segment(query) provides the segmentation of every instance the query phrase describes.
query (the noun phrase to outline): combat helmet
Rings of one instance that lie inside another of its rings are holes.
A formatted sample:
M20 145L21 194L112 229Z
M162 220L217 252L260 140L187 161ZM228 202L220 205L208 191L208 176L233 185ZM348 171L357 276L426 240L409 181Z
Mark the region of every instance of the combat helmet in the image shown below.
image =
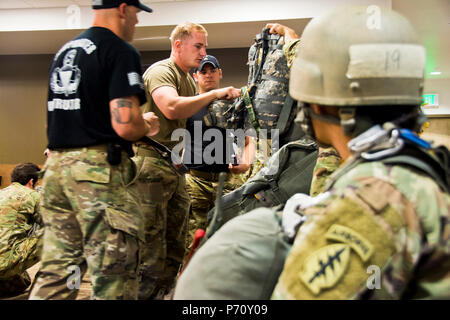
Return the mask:
M290 78L290 95L299 102L336 106L351 112L346 117L341 115L341 124L346 132L345 122L351 123L354 108L373 107L379 105L404 105L417 106L421 105L424 82L425 58L425 49L421 44L411 24L406 18L394 11L376 6L361 6L357 7L342 7L312 20L306 27L302 36L302 41L292 67Z

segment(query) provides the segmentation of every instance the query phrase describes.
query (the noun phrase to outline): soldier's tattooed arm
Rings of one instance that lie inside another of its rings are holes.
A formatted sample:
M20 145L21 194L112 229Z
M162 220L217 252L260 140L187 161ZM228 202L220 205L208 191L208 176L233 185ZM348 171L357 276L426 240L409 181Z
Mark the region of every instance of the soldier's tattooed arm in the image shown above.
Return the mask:
M142 116L139 106L139 100L137 96L131 96L127 97L122 97L110 101L110 105L111 123L113 128L119 136L126 140L132 141L136 141L149 132L150 128L148 124L146 124Z
M111 114L114 119L117 123L123 124L130 123L132 119L132 115L131 110L133 105L132 104L131 100L125 99L119 98L121 99L117 99L116 103L111 106Z

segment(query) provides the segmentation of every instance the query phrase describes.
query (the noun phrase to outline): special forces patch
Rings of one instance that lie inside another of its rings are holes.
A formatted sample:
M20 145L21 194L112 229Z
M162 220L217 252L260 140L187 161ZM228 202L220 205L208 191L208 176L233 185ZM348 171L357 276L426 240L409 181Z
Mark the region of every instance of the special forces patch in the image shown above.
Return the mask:
M346 243L361 257L364 262L368 261L373 252L373 247L371 243L358 233L350 228L340 225L335 224L331 226L327 232L326 237L327 239L334 240Z
M316 251L307 258L303 267L304 272L300 274L300 277L307 287L317 296L323 288L330 288L334 286L343 275L348 265L350 254L350 247L345 244L333 244L322 248Z
M361 258L365 263L370 258L373 253L373 247L371 243L357 232L345 226L335 224L330 227L326 235L326 239L343 242L344 243L331 244L321 248L310 255L305 261L300 274L301 279L314 295L318 295L322 289L331 288L337 284L347 270L350 258L351 249L353 249Z

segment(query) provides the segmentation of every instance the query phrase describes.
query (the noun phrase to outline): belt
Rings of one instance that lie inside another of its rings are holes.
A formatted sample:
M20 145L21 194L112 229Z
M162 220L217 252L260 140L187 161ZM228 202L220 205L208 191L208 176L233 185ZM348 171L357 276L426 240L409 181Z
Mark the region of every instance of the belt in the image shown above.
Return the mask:
M138 146L136 153L137 156L152 157L161 158L161 157L160 153L151 147L149 148L144 148L140 146Z
M215 182L219 181L219 176L221 172L209 172L194 170L190 169L188 173L193 176L194 176L205 179L206 180ZM231 174L230 173L226 173L226 180L230 178Z
M56 148L50 150L52 151L62 152L81 151L94 150L107 152L107 145L105 144L99 144L101 145L96 145L83 147L65 148Z

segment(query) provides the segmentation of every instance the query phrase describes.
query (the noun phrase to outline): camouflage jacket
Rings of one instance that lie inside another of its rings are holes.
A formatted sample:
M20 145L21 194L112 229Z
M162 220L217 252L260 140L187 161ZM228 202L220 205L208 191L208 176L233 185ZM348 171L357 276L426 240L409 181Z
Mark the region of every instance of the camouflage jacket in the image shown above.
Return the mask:
M7 251L13 243L17 240L27 237L33 232L36 225L40 225L42 222L39 212L39 193L16 182L14 182L9 186L1 190L0 191L0 255Z
M238 113L233 112L234 105L234 101L222 100L216 100L207 105L207 113L204 117L204 121L207 127L217 127L225 129L237 130L238 129L247 130L253 127L249 121L248 117L245 117Z
M287 62L287 64L289 68L290 69L293 63L295 57L297 53L297 48L299 47L300 43L300 39L295 39L297 40L294 40L285 44L283 48L283 51L286 56Z
M381 162L362 162L337 178L332 187L326 200L303 210L306 220L299 230L271 299L415 299L428 298L435 299L450 298L450 227L449 220L450 197L448 193L443 192L431 178L410 168L398 165L388 165ZM350 159L331 178L338 176L355 159Z
M336 149L332 147L322 148L324 147L319 147L319 151L318 155L317 162L313 170L313 173L310 191L310 196L316 196L324 191L324 189L326 186L326 181L329 176L338 169L341 163L341 158Z

